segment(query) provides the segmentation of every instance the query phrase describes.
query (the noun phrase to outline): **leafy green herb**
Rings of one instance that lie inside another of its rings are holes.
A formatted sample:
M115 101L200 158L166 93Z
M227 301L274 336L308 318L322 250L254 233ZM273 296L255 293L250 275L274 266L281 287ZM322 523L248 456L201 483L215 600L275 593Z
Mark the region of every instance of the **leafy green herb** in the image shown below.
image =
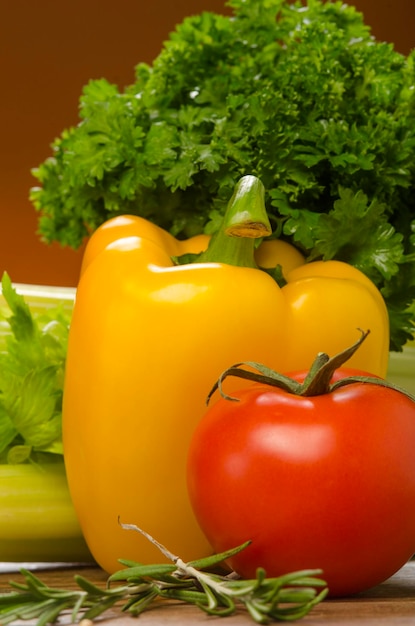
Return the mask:
M101 588L79 575L73 577L80 590L66 590L49 587L31 572L23 569L24 583L10 582L13 591L0 594L0 619L3 626L22 620L37 620L37 626L45 626L56 621L62 614L70 612L71 622L75 624L80 618L93 620L119 603L123 611L136 617L153 605L156 600L162 599L195 605L207 614L225 617L234 614L238 607L245 607L252 620L260 624L266 624L272 621L295 621L307 615L313 607L324 599L328 592L326 583L320 578L321 570L299 571L275 578L267 578L264 570L258 569L256 579L248 580L240 579L231 574L226 576L214 573L215 567L247 546L249 542L226 552L193 562L185 563L135 525L122 525L123 529L140 532L153 542L172 563L145 565L129 561L119 561L126 567L109 577L106 588ZM123 582L120 586L111 586L115 582Z
M2 315L2 328L3 336L0 354L0 463L8 462L12 464L40 460L44 462L62 456L61 419L63 380L69 325L69 315L57 307L38 315L33 315L23 297L16 292L7 273L2 276L2 293L9 310Z
M120 213L138 213L181 237L215 230L237 180L246 173L260 177L267 191L267 209L277 231L304 251L308 258L339 259L356 265L382 289L391 317L391 348L398 351L414 331L415 273L415 50L406 57L396 52L391 44L375 41L361 14L341 1L229 0L232 17L208 12L185 19L174 31L151 66L141 63L136 68L136 82L122 91L105 80L92 80L84 89L80 102L80 124L63 132L53 145L53 155L33 171L41 186L32 189L31 198L40 215L39 228L43 239L78 247L84 237L106 219Z

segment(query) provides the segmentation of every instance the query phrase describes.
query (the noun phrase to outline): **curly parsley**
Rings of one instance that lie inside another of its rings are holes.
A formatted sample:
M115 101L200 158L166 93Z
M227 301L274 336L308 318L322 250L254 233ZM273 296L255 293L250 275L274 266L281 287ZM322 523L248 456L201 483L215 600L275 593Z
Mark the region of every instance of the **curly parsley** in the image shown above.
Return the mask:
M80 98L80 124L63 132L53 145L53 155L33 171L41 186L31 189L31 199L40 214L39 228L42 238L78 248L84 237L106 219L121 213L140 214L181 237L214 231L237 179L248 173L260 177L267 190L267 208L278 233L304 251L308 258L339 259L356 265L376 283L386 299L391 321L391 349L399 350L414 332L415 266L415 50L406 57L395 51L391 44L375 41L360 12L341 2L269 0L229 0L232 17L207 12L185 19L173 32L152 65L141 63L136 68L136 82L122 91L104 79L90 81Z

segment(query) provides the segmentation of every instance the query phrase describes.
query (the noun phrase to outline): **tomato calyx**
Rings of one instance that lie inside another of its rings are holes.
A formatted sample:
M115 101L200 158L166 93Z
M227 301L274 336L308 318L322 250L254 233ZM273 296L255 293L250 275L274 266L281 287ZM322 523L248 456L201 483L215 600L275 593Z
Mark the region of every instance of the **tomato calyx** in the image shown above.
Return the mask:
M217 389L224 399L232 401L239 401L239 399L225 393L223 389L223 383L225 379L231 376L272 386L297 396L308 397L331 393L337 389L354 383L373 384L394 390L406 396L415 403L415 396L403 389L383 379L368 375L356 375L348 376L332 382L333 375L337 369L350 359L359 348L370 333L370 329L365 331L358 329L362 336L351 346L331 357L323 352L317 354L304 381L300 382L290 377L275 371L259 363L249 361L234 364L222 373L208 394L206 404L209 404L211 398ZM251 369L242 369L247 366Z

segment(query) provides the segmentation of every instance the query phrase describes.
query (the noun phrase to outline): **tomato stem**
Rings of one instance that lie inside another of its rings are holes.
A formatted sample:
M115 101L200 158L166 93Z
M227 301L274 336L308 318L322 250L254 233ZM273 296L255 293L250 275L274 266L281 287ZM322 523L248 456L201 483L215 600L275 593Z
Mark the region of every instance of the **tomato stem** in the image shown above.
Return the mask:
M232 401L240 401L235 397L227 395L223 389L223 382L227 377L232 376L276 387L294 395L307 397L327 394L341 387L355 383L373 384L392 389L406 396L415 403L415 396L405 390L383 379L371 376L352 376L343 378L333 383L331 382L334 372L346 362L358 350L369 334L371 330L363 331L359 329L361 333L360 338L352 345L333 357L329 357L326 353L318 353L303 383L297 381L289 377L274 371L261 364L254 362L243 362L235 364L223 372L212 388L207 397L206 403L207 405L217 389L223 398ZM242 369L246 367L251 369Z
M360 338L355 343L338 354L330 358L326 353L319 353L314 361L306 378L302 386L300 395L305 396L314 396L329 393L331 388L331 380L335 371L351 358L365 340L369 334L371 330L363 331L359 329L361 333Z

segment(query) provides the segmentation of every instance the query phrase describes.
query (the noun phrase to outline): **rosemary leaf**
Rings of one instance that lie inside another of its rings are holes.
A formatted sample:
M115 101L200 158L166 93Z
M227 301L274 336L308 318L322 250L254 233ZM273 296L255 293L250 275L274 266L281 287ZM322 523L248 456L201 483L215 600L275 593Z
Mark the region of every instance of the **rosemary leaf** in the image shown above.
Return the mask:
M279 577L267 578L264 570L259 567L255 580L237 579L234 574L223 576L208 570L247 546L249 542L221 554L186 563L136 526L126 524L124 528L142 533L174 563L146 565L129 561L121 561L126 567L108 578L106 586L100 587L79 575L73 576L78 590L68 590L50 587L31 572L22 568L23 583L11 582L12 592L0 593L0 624L6 626L18 621L37 620L36 626L44 626L55 623L59 617L69 611L73 624L82 618L94 620L116 605L125 613L136 616L149 608L157 600L161 599L194 605L208 614L223 617L234 614L237 609L244 608L257 624L266 624L271 621L295 621L307 615L313 607L324 599L328 591L326 584L320 577L321 570L310 570L295 572ZM117 586L111 585L121 582L125 583Z

